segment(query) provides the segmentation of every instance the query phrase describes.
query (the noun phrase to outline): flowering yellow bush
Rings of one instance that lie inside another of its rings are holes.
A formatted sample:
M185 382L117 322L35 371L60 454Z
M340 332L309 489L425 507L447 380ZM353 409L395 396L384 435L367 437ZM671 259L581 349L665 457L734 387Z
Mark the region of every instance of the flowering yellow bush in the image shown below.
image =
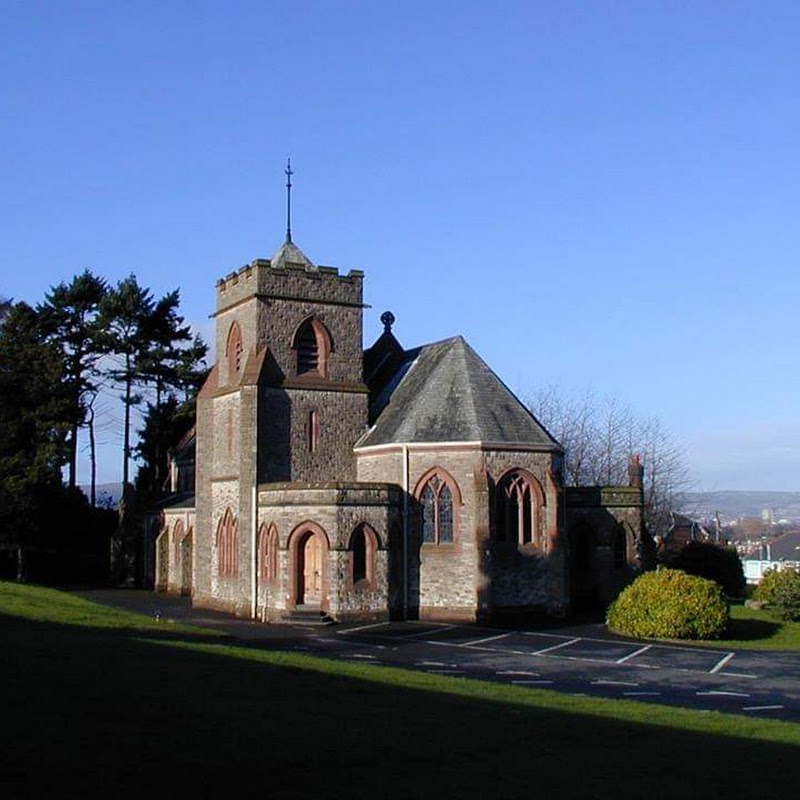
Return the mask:
M645 573L624 590L609 608L607 615L607 627L615 632L639 638L696 639L717 639L726 629L729 618L728 604L720 587L713 581L672 569L663 569L656 572Z

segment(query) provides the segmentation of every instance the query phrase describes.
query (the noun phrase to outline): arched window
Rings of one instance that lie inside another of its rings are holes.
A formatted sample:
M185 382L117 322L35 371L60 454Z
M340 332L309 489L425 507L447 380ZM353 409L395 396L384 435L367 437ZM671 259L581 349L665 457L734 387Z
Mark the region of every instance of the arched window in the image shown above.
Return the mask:
M540 544L539 517L539 509L543 504L544 496L538 482L522 470L513 470L502 476L495 489L494 540L522 544Z
M218 576L223 577L238 577L238 522L230 510L226 509L225 513L219 523L217 530L217 544Z
M226 348L226 356L228 361L229 379L233 380L239 377L241 373L243 365L243 347L241 331L238 322L234 321L229 330Z
M377 548L377 538L371 528L367 524L363 523L356 527L351 535L349 544L351 571L351 583L353 587L364 587L373 585L375 577L375 555Z
M185 534L184 524L182 520L177 520L173 529L174 562L176 565L180 563L181 549L181 543Z
M613 564L615 569L623 569L627 563L627 540L626 533L623 527L619 527L614 533L612 541L612 552Z
M295 333L292 346L296 356L296 367L298 376L306 374L316 374L325 377L327 373L328 358L332 348L330 335L324 325L317 319L310 317L301 323Z
M449 475L440 470L436 470L425 476L418 486L416 495L422 505L422 544L451 544L455 542L456 520L456 505L461 502L456 484Z
M261 580L272 583L278 578L278 534L274 524L267 526L262 524L259 531L258 558L259 568L259 572Z

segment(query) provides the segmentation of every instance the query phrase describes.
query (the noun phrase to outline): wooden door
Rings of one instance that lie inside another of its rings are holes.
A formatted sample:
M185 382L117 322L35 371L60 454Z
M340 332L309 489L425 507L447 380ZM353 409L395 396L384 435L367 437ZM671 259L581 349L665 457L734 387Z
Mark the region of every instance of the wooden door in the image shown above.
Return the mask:
M303 591L302 604L319 604L322 599L322 586L323 552L322 543L319 535L311 534L303 545Z

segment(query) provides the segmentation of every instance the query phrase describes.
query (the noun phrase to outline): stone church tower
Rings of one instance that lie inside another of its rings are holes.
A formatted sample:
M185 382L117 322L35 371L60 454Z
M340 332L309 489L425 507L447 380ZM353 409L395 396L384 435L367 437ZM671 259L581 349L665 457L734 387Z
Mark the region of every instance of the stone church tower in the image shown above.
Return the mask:
M359 502L351 489L349 503L341 504L336 496L356 475L352 445L367 428L367 388L362 381L362 272L355 270L341 276L335 268L314 265L288 237L272 260L257 260L218 282L215 318L218 361L198 398L196 454L196 531L216 532L214 536L195 535L193 594L199 601L244 613L270 595L270 605L280 608L320 603L330 606L327 562L331 553L330 523L323 533L316 530L299 542L282 541L273 519L265 529L260 523L259 507L271 506L276 490L283 505L288 491L294 504L328 507L327 517ZM313 560L308 575L298 573L281 582L280 553L292 548L304 548L299 558ZM273 489L259 494L264 485Z

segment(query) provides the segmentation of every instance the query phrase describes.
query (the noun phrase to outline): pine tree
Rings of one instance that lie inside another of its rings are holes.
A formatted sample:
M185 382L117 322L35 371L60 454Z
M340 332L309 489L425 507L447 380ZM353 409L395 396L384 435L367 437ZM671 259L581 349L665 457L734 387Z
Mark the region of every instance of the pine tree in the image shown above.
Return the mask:
M14 547L17 560L17 578L24 581L26 572L26 554L43 532L40 524L53 496L61 491L61 469L67 459L66 439L70 420L70 399L65 380L66 368L63 351L45 337L39 314L27 304L19 303L11 308L0 330L0 535L5 548Z
M100 320L100 305L108 290L105 282L87 270L75 276L69 284L61 283L50 290L39 310L46 338L62 349L66 365L65 384L70 399L68 480L69 488L75 488L77 479L78 431L87 422L87 412L99 390L97 365L104 353L105 347Z
M130 275L107 293L100 305L100 320L104 330L106 346L115 357L115 363L107 370L111 379L121 387L124 407L123 440L123 487L129 484L129 463L131 455L131 414L134 407L142 402L144 396L135 390L144 384L146 371L145 366L149 357L150 340L155 305L150 291L140 286L135 276Z

